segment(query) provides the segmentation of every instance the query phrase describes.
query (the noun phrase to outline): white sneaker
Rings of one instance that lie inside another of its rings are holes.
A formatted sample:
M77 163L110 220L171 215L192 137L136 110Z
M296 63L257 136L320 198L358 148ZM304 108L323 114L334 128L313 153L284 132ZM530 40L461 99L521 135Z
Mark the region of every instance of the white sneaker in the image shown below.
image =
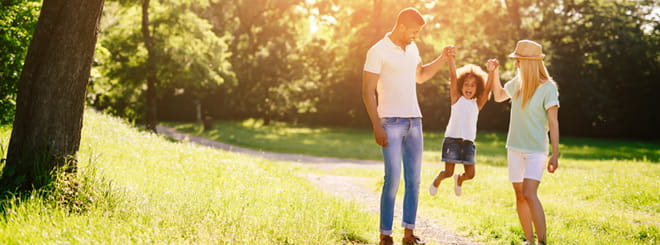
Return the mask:
M458 185L459 177L461 175L457 174L455 175L454 176L454 189L456 196L460 196L462 192L462 187Z
M438 191L438 187L437 187L433 185L433 181L432 181L429 187L429 193L431 196L435 196L436 195Z

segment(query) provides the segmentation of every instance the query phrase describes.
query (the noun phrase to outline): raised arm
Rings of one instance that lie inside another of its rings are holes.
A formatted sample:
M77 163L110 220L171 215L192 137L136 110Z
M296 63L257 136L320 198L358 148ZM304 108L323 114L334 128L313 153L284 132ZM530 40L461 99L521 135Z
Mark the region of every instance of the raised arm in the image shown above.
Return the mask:
M482 92L479 96L477 102L478 100L478 109L481 110L490 98L490 95L492 90L492 86L493 80L496 78L494 77L499 75L500 74L495 74L495 71L488 70L490 67L487 66L488 73L487 82Z
M449 65L450 85L450 95L451 105L455 104L457 101L461 96L461 91L459 91L457 83L457 77L454 56L449 56L449 62L448 60Z
M558 106L555 105L547 109L548 119L549 132L552 149L552 154L548 162L548 167L547 165L548 172L552 173L558 168L559 144L559 134L558 111Z
M377 144L383 147L387 147L387 136L385 131L382 126L377 110L377 104L376 89L379 78L379 74L363 71L362 96L363 101L367 110L369 117L371 121L374 132L374 136Z
M489 74L489 80L492 76L492 91L494 99L497 102L503 102L510 98L509 97L506 92L502 86L500 82L499 75L499 62L495 59L489 59L488 62L488 67L487 67Z
M444 47L441 55L435 59L430 63L423 65L420 62L417 67L416 82L420 84L425 82L434 76L439 70L443 63L447 62L450 56L455 55L455 50L453 45Z

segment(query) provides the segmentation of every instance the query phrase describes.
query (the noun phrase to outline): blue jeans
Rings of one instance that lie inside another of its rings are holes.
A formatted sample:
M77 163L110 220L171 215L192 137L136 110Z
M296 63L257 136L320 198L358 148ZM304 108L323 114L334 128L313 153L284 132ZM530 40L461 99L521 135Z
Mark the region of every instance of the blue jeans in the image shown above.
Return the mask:
M385 172L384 181L381 198L380 215L380 233L386 235L391 235L394 211L395 200L400 180L402 161L404 172L405 190L403 206L403 219L402 223L403 227L410 229L414 229L418 204L421 164L423 147L422 123L421 118L382 118L381 121L387 135L387 146L382 148Z

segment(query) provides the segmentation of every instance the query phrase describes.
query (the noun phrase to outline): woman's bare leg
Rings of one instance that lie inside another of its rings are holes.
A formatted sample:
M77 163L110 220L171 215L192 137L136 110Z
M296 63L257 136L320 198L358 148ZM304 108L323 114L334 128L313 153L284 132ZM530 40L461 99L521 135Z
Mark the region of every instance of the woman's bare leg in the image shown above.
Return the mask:
M523 193L523 183L519 182L517 183L513 183L512 182L516 197L516 205L518 216L524 232L526 238L529 243L534 244L534 236L532 228L532 216L529 205Z

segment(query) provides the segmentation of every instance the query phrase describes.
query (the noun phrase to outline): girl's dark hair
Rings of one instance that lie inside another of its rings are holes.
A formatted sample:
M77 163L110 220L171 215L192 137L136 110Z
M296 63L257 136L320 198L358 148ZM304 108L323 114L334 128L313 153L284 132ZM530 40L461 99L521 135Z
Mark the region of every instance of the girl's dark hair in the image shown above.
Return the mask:
M474 98L478 99L485 89L485 85L488 74L478 66L473 64L468 64L458 69L457 70L457 87L459 92L462 91L465 81L470 77L472 77L476 80L477 90Z

